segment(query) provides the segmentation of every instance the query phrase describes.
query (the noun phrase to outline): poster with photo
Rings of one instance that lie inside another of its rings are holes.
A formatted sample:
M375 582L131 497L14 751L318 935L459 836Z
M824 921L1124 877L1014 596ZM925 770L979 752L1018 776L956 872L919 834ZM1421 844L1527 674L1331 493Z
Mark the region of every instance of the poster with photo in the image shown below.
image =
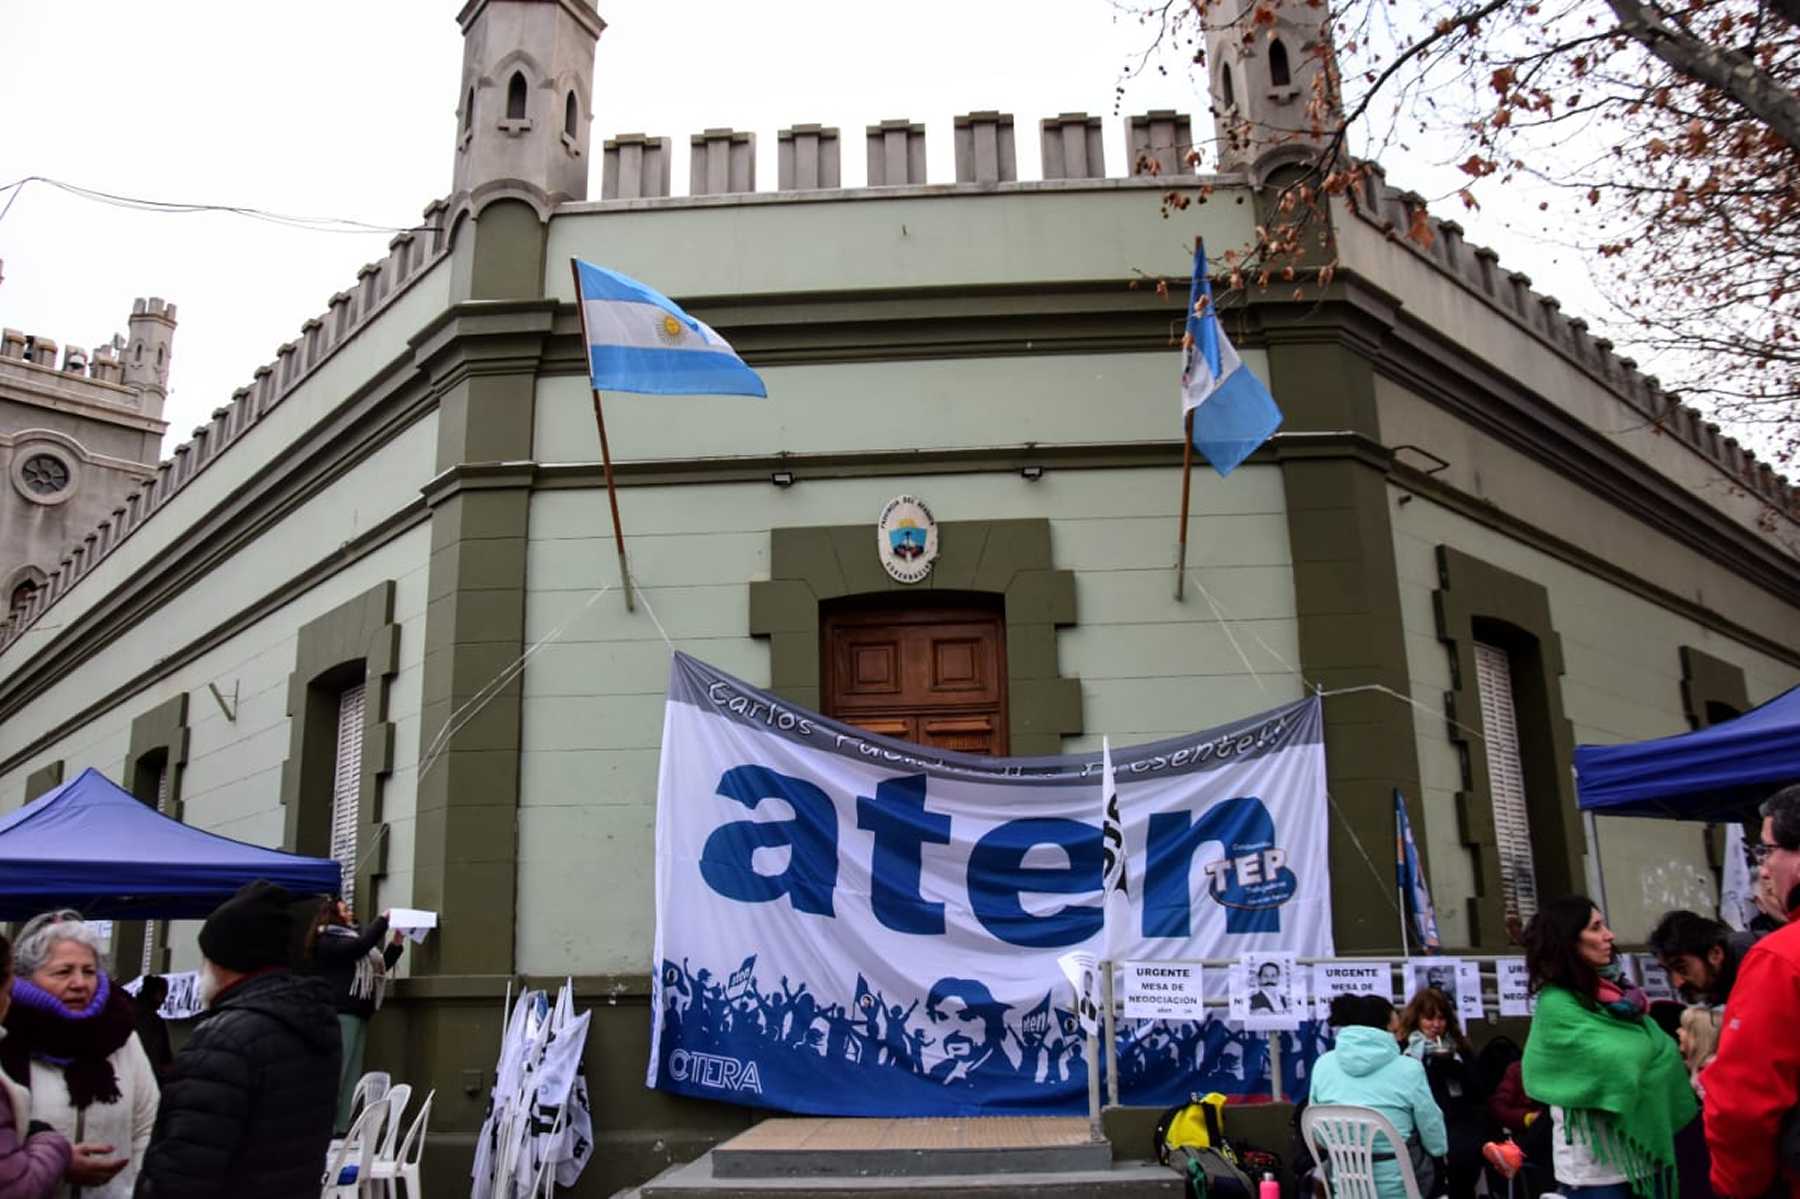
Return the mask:
M1229 997L1230 1018L1247 1029L1268 1031L1297 1029L1307 1014L1304 1010L1304 990L1296 991L1297 962L1295 954L1262 951L1243 954L1232 967Z
M1311 970L1312 995L1316 1019L1328 1019L1331 1000L1340 994L1375 994L1393 1002L1393 970L1391 961L1337 960L1314 963Z
M1501 1017L1519 1017L1531 1015L1535 1007L1535 997L1529 993L1529 975L1524 958L1503 958L1496 962L1498 1001L1498 1012Z
M1482 1005L1479 963L1446 956L1408 960L1406 1001L1427 987L1438 989L1454 1002L1459 1019L1466 1022L1485 1018Z

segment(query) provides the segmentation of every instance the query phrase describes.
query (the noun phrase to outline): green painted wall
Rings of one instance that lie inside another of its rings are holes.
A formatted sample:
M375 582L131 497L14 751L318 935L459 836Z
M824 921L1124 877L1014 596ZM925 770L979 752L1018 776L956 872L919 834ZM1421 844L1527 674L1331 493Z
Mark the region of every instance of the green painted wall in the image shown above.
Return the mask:
M1187 732L1295 699L1301 687L1277 662L1298 660L1280 474L1268 466L1246 466L1226 481L1195 471L1189 566L1233 623L1248 666L1192 584L1184 604L1173 600L1173 545L1180 487L1178 470L1050 470L1035 484L1010 473L808 481L783 490L768 484L623 488L619 500L633 569L642 586L640 612L628 614L616 590L589 604L595 589L617 581L603 490L534 491L531 503L526 637L532 641L562 628L559 645L534 657L524 676L518 921L519 965L528 972L641 974L649 968L655 780L669 653L644 608L652 609L678 647L761 686L771 682L769 642L751 635L748 580L770 577L770 529L866 522L868 558L874 562L874 521L885 501L905 491L923 496L944 525L983 520L1048 520L1054 568L1074 573L1076 623L1055 632L1060 673L1080 680L1083 736L1063 739L1065 751L1095 748L1102 733L1124 744Z
M1180 226L1157 219L1158 197L1172 185L1162 180L1103 180L955 195L940 187L901 197L866 193L837 197L774 196L630 207L564 209L552 223L544 265L545 294L573 298L567 260L574 254L644 279L672 297L737 295L742 293L835 291L847 286L883 290L990 282L1017 286L1085 279L1128 280L1135 269L1185 282L1191 269L1191 238L1199 234L1216 245L1238 245L1251 238L1251 207L1218 202L1184 212ZM857 247L858 270L848 279L838 247Z
M1436 547L1446 545L1545 587L1566 665L1560 694L1576 743L1610 743L1665 735L1686 730L1679 646L1689 644L1743 668L1751 702L1761 702L1800 681L1800 672L1683 617L1397 485L1390 489L1412 695L1433 710L1452 687L1450 653L1440 638L1432 597L1440 585ZM1601 819L1598 826L1612 925L1627 939L1641 940L1662 912L1679 905L1710 912L1716 904L1716 882L1708 866L1702 825L1648 820ZM1470 934L1460 899L1473 893L1472 858L1456 832L1455 797L1463 776L1444 721L1422 714L1417 719L1418 757L1424 777L1432 883L1447 944L1466 945Z

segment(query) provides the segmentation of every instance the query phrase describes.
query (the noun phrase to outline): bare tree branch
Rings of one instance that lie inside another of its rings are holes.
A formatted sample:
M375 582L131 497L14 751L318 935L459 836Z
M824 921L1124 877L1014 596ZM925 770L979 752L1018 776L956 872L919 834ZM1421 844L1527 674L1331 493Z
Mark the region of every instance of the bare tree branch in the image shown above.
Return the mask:
M1775 81L1743 55L1727 47L1710 45L1671 24L1662 10L1644 0L1607 0L1608 7L1619 17L1621 30L1677 71L1732 98L1791 147L1800 150L1800 97ZM1800 0L1786 0L1799 8Z

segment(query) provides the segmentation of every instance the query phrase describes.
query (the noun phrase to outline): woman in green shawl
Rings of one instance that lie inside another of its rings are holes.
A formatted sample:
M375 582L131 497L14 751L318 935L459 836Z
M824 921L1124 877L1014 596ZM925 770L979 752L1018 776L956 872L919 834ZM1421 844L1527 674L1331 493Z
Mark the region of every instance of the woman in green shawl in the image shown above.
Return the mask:
M1601 913L1587 897L1571 896L1545 905L1523 931L1531 989L1538 997L1521 1068L1525 1093L1551 1107L1554 1173L1566 1199L1677 1199L1675 1135L1697 1117L1698 1108L1676 1043L1649 1018L1644 994L1625 979L1613 951L1614 936Z

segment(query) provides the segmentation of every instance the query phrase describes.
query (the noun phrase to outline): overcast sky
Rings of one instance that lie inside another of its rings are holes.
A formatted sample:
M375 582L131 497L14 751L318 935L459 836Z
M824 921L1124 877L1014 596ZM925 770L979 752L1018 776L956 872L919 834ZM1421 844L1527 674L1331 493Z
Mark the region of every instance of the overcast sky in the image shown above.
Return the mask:
M404 227L450 187L461 43L456 0L318 0L305 4L210 0L151 5L138 0L0 0L6 67L0 71L0 185L33 174L153 200L224 204ZM1106 0L916 0L904 5L828 0L602 0L593 141L627 131L675 138L674 194L686 194L686 135L722 125L758 133L758 186L773 189L777 130L804 121L845 130L844 183L861 186L865 170L856 131L885 118L927 122L930 180L953 180L951 116L988 108L1016 114L1020 178L1039 177L1036 121L1062 111L1085 111L1104 116L1108 171L1123 174L1126 157L1114 98L1122 64L1145 43L1142 28ZM388 236L302 232L235 216L146 214L104 206L32 183L0 222L0 324L91 348L123 329L134 296L158 295L179 304L166 449L183 439L354 278L357 267L385 255ZM1438 207L1560 297L1570 314L1591 314L1596 302L1581 263L1507 226L1535 204L1500 212L1493 201L1479 214ZM1126 87L1123 113L1170 107L1195 114L1197 134L1210 126L1205 100L1177 57ZM1388 154L1389 182L1431 194L1454 180L1421 154ZM598 155L589 194L599 198ZM1150 200L1143 219L1160 219Z

